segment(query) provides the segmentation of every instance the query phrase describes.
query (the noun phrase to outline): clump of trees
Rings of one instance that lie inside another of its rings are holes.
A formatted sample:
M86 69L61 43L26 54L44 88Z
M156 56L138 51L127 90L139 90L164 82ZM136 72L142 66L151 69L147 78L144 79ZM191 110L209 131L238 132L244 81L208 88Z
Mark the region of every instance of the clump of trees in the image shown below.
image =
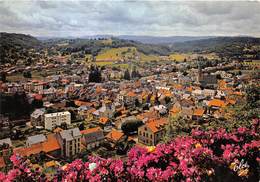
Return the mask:
M126 134L128 135L132 133L134 133L138 131L138 127L142 126L143 124L144 123L140 120L136 120L138 119L134 120L128 120L124 122L121 126L122 131Z
M5 82L7 81L7 77L6 79L7 75L6 72L0 72L0 81Z
M23 71L23 76L26 78L32 78L32 75L30 71L25 71L24 73Z
M4 115L8 116L11 118L18 118L24 116L29 116L30 112L31 112L32 108L31 104L29 103L26 95L25 92L20 93L10 94L0 93L0 107L1 105L0 113Z
M89 78L89 82L94 82L98 83L102 82L102 78L101 69L99 67L92 65L91 65L90 69Z
M133 71L132 69L131 73L128 69L125 70L123 78L126 80L132 80L130 79L140 78L141 76L139 72L138 71L134 65Z
M126 80L130 80L131 78L130 73L128 69L126 69L124 73L124 79Z

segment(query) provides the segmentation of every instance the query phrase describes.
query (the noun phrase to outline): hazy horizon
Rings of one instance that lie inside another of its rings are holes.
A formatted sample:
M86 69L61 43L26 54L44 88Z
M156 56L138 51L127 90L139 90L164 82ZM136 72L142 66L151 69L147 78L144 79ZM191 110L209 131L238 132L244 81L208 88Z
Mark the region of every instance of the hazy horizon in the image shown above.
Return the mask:
M224 1L154 1L95 1L7 1L5 0L0 2L0 32L17 33L29 34L38 37L78 37L102 35L117 36L123 35L140 36L168 37L173 36L241 36L260 37L260 2L254 1L232 1L228 2Z

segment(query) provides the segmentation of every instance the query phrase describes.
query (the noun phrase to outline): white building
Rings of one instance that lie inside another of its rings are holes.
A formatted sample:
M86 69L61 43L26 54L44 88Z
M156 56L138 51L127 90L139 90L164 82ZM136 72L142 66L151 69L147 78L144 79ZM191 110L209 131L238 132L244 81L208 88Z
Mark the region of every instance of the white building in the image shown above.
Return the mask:
M70 112L66 111L65 112L61 112L46 114L44 116L44 125L45 129L52 130L55 126L59 126L63 123L67 123L65 124L70 125L71 123L71 116Z

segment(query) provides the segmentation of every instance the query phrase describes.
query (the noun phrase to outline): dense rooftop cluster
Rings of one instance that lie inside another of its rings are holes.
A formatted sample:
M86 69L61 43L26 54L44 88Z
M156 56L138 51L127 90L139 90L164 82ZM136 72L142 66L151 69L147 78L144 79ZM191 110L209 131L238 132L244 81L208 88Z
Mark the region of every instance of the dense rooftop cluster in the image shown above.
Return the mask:
M133 147L128 154L128 159L125 161L118 159L105 159L93 156L90 156L86 163L79 159L60 168L51 176L46 176L40 167L34 168L27 159L14 155L10 158L13 163L13 169L6 173L8 174L0 173L0 181L12 181L16 180L21 181L213 181L220 179L242 181L246 179L249 181L259 181L258 175L260 158L259 157L259 148L260 144L259 137L259 120L254 120L253 126L249 129L241 127L231 132L227 132L223 129L206 131L197 130L193 130L191 136L182 137L178 137L167 143L158 145L154 147Z

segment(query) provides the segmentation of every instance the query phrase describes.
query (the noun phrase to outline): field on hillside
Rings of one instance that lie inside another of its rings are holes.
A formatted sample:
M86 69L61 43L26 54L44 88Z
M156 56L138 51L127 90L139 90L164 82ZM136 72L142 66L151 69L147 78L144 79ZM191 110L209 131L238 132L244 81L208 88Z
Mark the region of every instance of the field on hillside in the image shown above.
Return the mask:
M112 43L112 39L104 39L106 40L102 40L101 42L106 45L111 45Z
M119 64L109 61L99 61L101 62L97 62L93 63L97 65L98 66L100 66L113 67L117 67L125 69L129 68L129 64L119 63Z
M190 60L189 59L191 58L191 54L178 53L174 53L172 54L168 57L172 60L176 60L174 61L180 62L184 61L184 59Z
M187 61L191 61L192 59L196 59L201 56L202 57L209 59L207 60L212 60L220 58L214 53L198 54L190 53L174 53L169 56L170 60L174 60L178 62L180 62L184 61L185 58Z
M109 60L110 61L116 61L120 60L124 58L131 58L133 59L137 53L137 52L136 48L132 47L122 47L120 48L116 48L108 49L103 51L99 54L97 55L96 60L99 61Z
M115 48L109 49L102 51L98 56L97 54L96 60L97 62L114 61L118 61L123 59L128 60L132 60L145 61L143 62L148 61L158 60L160 59L159 56L153 55L147 55L143 53L136 51L138 50L134 47L122 47L120 48ZM102 64L101 62L100 64Z
M141 63L143 60L143 62L150 61L155 61L156 59L156 61L160 60L159 56L153 55L146 55L142 53L139 54Z

